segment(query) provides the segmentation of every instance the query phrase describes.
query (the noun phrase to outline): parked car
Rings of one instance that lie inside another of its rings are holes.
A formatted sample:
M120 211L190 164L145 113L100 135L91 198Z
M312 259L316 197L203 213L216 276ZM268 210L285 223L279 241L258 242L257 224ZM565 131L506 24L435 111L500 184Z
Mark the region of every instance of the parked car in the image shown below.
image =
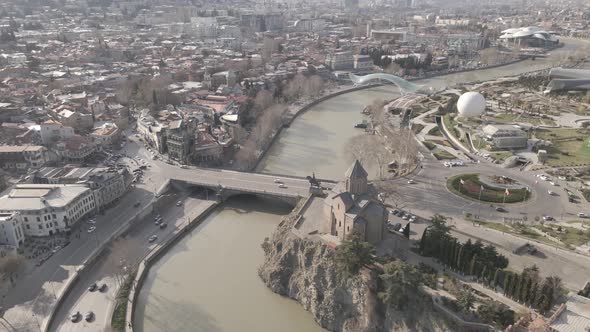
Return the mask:
M78 322L81 316L80 312L79 311L75 311L77 312L71 314L70 319L70 321L75 323Z
M158 226L162 223L162 220L160 219L156 219L155 221L155 225Z
M282 183L278 185L279 188L283 188L283 189L288 187L284 184Z
M161 223L159 226L160 229L163 229L167 227L167 223Z
M557 194L556 193L550 190L548 190L548 194L553 196Z
M277 178L274 180L274 183L280 184L278 183L283 183L283 181L281 179Z
M151 243L157 240L158 236L157 238L157 235L153 235L149 237L148 240L150 243Z
M85 316L85 320L88 322L92 321L94 317L94 313L92 311L88 311Z
M94 283L92 284L88 287L88 290L91 292L97 291L96 290L98 287L96 283Z
M88 228L87 232L90 233L94 232L96 229L96 227L94 226L92 226Z
M98 290L101 292L105 292L107 290L107 286L106 283L103 283Z
M417 182L415 180L411 179L406 182L409 184L414 184Z
M543 217L543 220L546 221L552 221L555 219L551 216L547 215Z
M576 215L581 218L586 218L587 216L585 213L581 212L580 212Z
M182 205L182 201L177 201L176 204L177 207L180 207Z
M501 207L496 207L496 211L501 212L507 212L507 210L505 208Z
M136 202L133 206L136 208L140 206L142 204L140 202Z
M188 166L186 165L181 165L180 168L183 169L188 169Z

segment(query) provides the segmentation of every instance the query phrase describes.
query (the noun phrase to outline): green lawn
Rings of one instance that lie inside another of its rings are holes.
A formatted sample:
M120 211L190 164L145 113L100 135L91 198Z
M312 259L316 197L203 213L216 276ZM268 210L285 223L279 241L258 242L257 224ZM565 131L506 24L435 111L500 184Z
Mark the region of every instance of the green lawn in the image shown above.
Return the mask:
M510 195L505 195L505 189L500 187L491 186L480 181L478 174L461 174L448 179L447 186L452 192L458 195L472 199L496 203L515 203L522 202L529 198L530 194L525 188L513 189L510 190ZM463 180L464 184L461 184L461 180ZM483 185L483 190L480 189Z
M502 162L506 159L514 155L513 154L513 153L509 151L500 151L496 152L490 152L490 155L494 158Z
M527 123L533 125L548 125L552 126L556 123L550 119L545 119L538 117L533 117L525 115L522 115L514 113L501 113L494 117L494 121L501 123L512 123L516 122Z
M447 130L452 135L458 138L460 137L460 133L459 132L456 128L457 123L454 120L449 114L447 114L443 116L443 121Z
M436 148L437 147L435 143L433 141L429 141L427 140L422 143L430 150L432 150Z
M126 276L125 280L120 288L116 299L115 308L113 312L113 316L111 318L111 326L114 331L124 332L126 327L125 324L126 314L129 294L137 271L135 271Z
M538 130L535 136L540 139L552 141L554 145L546 149L548 153L549 157L546 163L549 166L566 166L585 165L590 164L590 137L584 132L579 131L578 129L562 128L550 129Z
M442 137L443 136L438 127L433 127L427 134L429 135Z
M564 244L575 247L586 243L590 241L590 230L584 230L573 227L551 224L547 224L543 225L535 225L536 228L547 233L553 237L561 240ZM559 226L562 232L558 231Z
M449 160L456 159L456 156L455 156L447 151L442 149L438 149L438 147L433 153L434 157L438 159L436 160Z

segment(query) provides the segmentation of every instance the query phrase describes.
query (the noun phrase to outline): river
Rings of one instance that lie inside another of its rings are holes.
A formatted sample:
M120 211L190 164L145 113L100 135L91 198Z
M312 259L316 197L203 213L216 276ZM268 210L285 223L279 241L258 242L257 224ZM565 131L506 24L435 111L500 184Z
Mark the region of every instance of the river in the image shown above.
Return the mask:
M207 218L203 223L180 241L151 268L140 292L137 304L135 327L137 332L184 331L257 331L261 332L280 331L322 331L311 315L303 310L297 303L274 294L267 289L257 276L257 268L262 264L263 254L260 245L265 237L270 236L282 216L289 212L289 207L274 203L270 204L254 198L240 197L229 201ZM289 128L282 132L258 167L258 171L292 175L309 175L314 172L319 177L338 179L342 177L349 164L343 152L346 141L362 132L352 127L362 120L361 109L376 99L392 99L399 94L395 86L383 86L352 92L329 99L313 107L298 117ZM552 51L547 58L520 62L502 67L472 72L458 73L420 81L415 83L437 88L463 82L483 81L544 68L550 65L558 65L565 55L579 47L584 42L567 40L565 47Z
M263 261L263 253L260 245L266 236L270 236L282 217L290 212L290 207L275 201L266 201L252 197L237 197L227 201L181 240L151 267L139 294L136 311L135 331L156 332L170 331L179 332L219 332L223 331L292 332L315 332L324 331L315 322L311 314L307 312L294 301L272 293L258 277L257 270Z
M400 93L395 85L388 85L355 91L332 98L318 104L302 114L293 122L291 126L283 131L258 166L257 171L280 174L306 176L315 172L316 176L321 178L340 179L352 161L347 159L343 149L349 139L363 132L353 128L354 124L361 122L363 118L361 111L365 106L378 99L389 100L396 98ZM579 50L582 45L590 46L589 42L567 39L564 47L551 51L547 57L534 60L527 60L501 67L446 75L433 78L415 81L417 85L431 86L437 89L461 83L492 80L504 76L512 76L527 72L544 69L550 66L558 66L567 54Z

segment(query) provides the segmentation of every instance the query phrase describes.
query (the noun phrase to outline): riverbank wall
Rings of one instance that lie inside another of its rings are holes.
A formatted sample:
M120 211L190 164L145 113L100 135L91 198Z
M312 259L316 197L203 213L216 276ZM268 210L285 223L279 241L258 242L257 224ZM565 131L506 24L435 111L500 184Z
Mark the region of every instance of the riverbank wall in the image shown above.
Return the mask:
M128 302L126 314L126 320L125 324L126 332L133 332L135 307L136 302L142 285L148 273L151 266L160 258L175 244L180 240L189 232L196 227L201 224L204 219L220 204L214 201L208 201L206 207L201 211L192 219L179 226L167 240L159 244L149 252L140 263L128 297Z

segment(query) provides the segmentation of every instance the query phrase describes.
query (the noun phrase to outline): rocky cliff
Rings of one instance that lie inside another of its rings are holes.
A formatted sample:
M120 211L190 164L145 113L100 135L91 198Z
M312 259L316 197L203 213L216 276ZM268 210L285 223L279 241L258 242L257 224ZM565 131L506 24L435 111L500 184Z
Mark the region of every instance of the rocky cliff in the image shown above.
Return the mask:
M413 305L409 305L410 309L402 312L394 310L382 304L377 295L379 283L377 273L365 269L356 277L346 279L338 276L332 257L334 251L322 243L301 239L290 231L294 220L289 217L283 220L271 238L266 240L262 246L265 252L265 261L259 270L260 277L273 292L289 297L299 302L307 311L311 312L318 324L331 331L355 332L370 331L448 331L441 319L432 313L431 304L428 300L418 298L413 300Z

